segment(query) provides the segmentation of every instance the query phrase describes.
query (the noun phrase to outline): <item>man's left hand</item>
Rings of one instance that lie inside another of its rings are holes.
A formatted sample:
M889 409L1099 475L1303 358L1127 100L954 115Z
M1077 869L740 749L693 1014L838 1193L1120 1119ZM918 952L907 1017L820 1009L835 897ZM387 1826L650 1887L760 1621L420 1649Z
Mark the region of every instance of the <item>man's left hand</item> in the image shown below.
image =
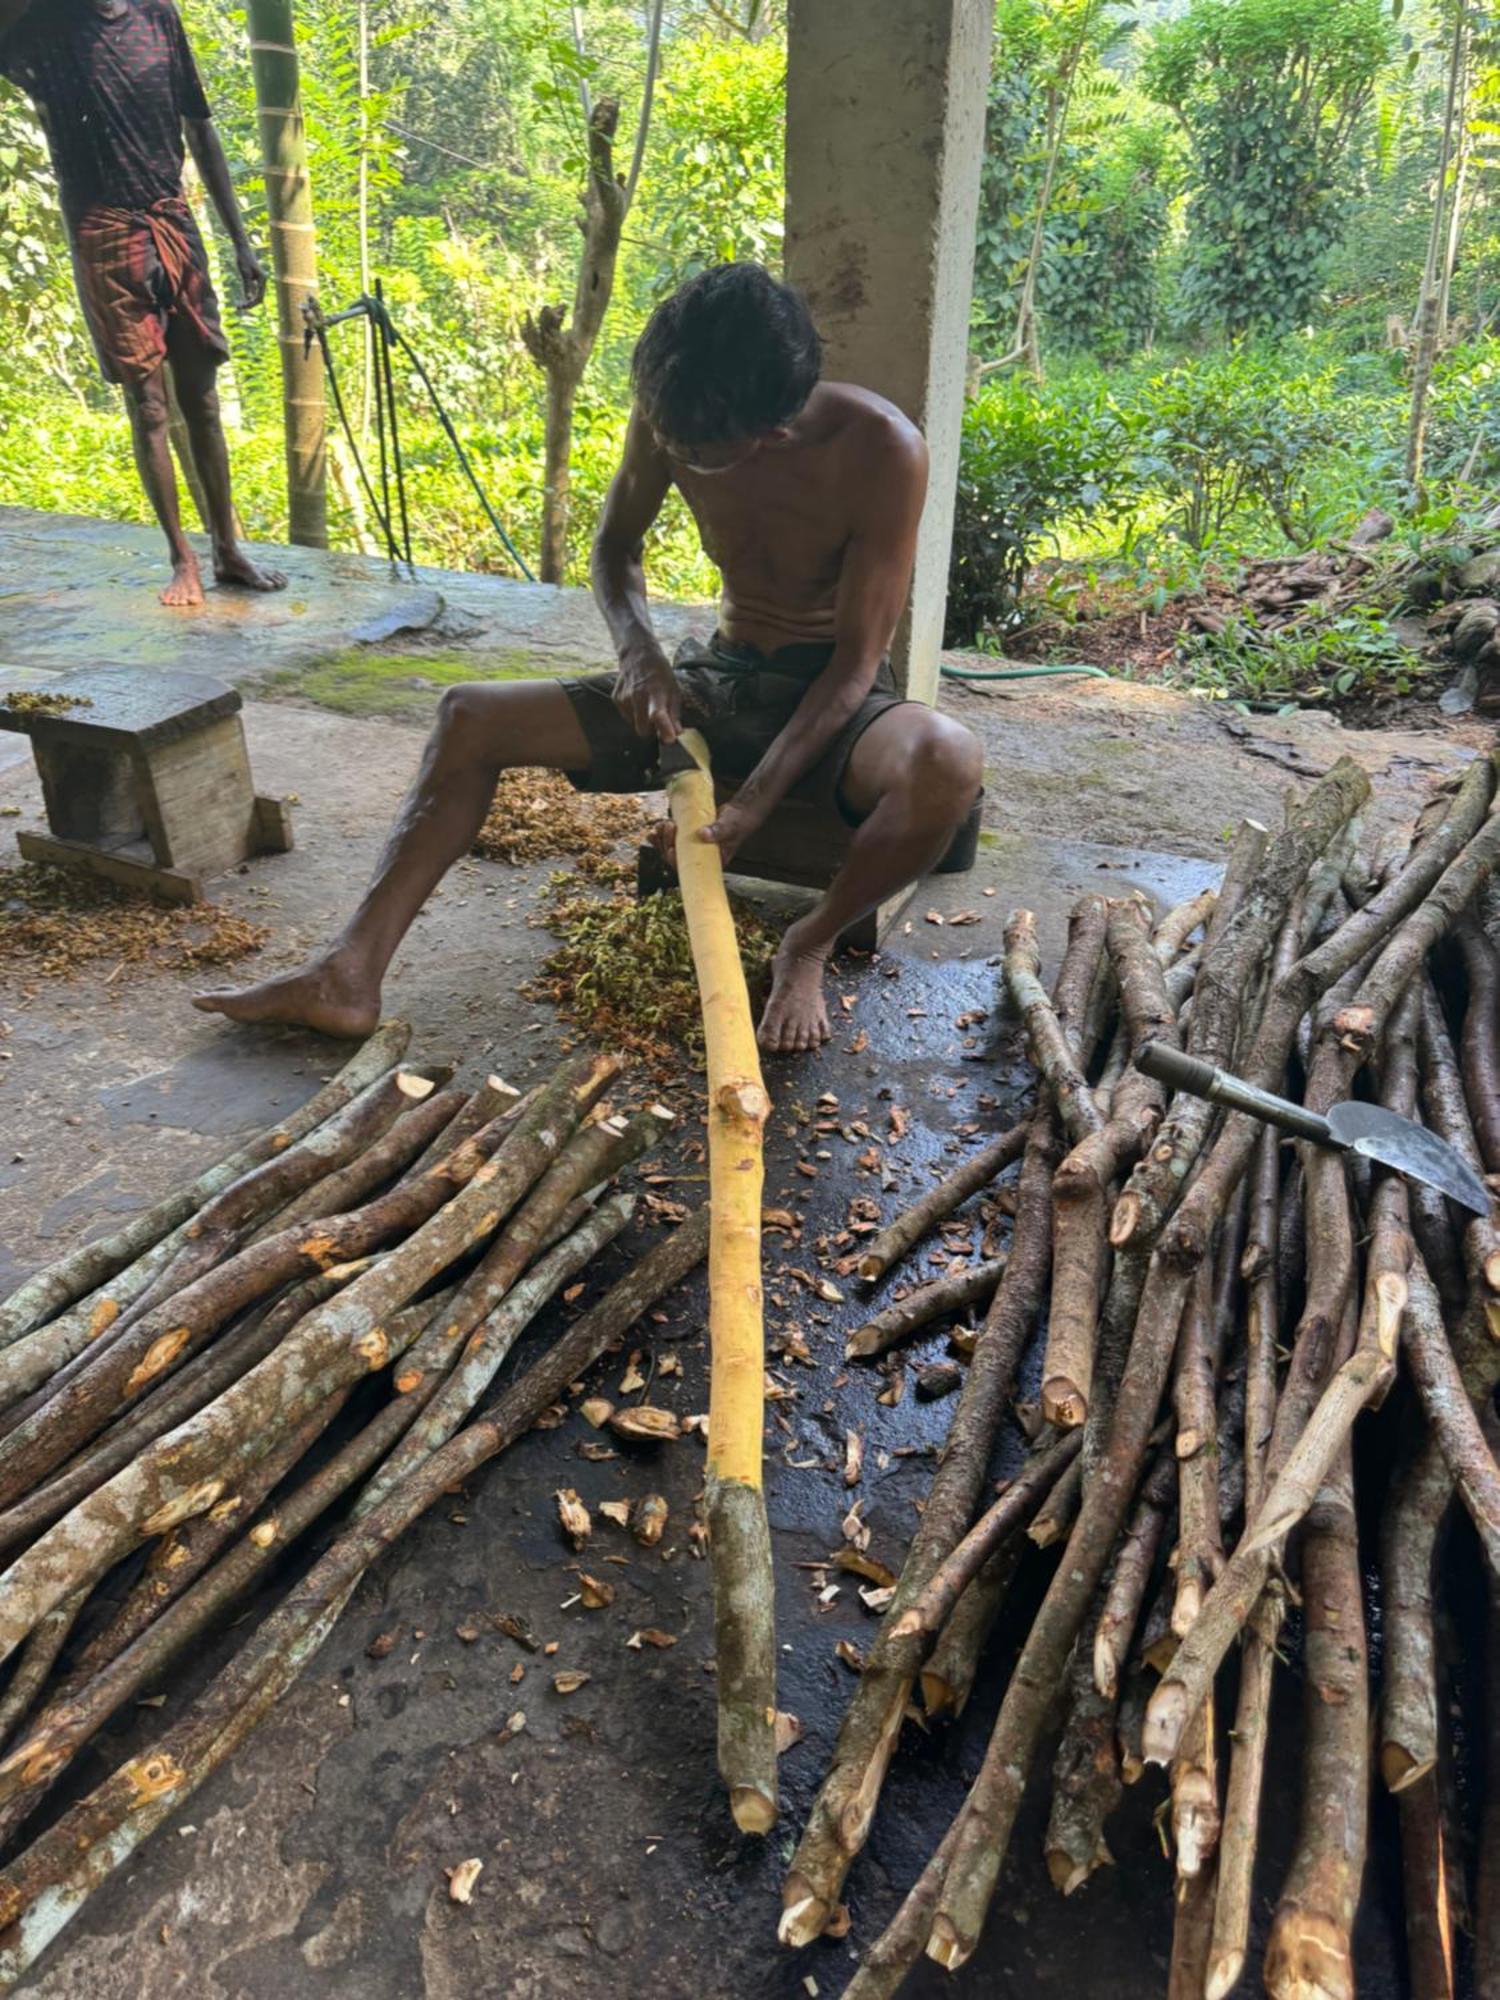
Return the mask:
M248 312L259 306L265 297L267 281L266 273L253 247L247 242L238 248L236 255L237 268L242 296L242 308Z
M723 806L714 820L702 829L698 836L700 840L717 846L726 867L740 847L758 830L766 815L737 798Z

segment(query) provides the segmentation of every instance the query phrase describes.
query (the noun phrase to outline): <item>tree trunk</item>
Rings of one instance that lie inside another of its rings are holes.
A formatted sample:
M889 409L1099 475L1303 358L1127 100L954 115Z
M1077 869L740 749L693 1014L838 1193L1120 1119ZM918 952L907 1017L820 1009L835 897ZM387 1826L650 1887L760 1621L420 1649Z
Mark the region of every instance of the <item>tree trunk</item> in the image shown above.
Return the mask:
M1467 11L1460 6L1456 14L1450 56L1432 219L1416 324L1416 342L1407 440L1406 475L1418 505L1421 501L1429 393L1439 343L1446 291L1448 232L1448 186L1467 52Z
M659 55L664 0L655 0L648 22L648 46L640 112L628 176L616 175L612 153L619 120L619 100L607 96L590 103L586 86L581 87L588 130L589 161L581 222L583 241L570 324L562 305L547 306L522 321L522 336L529 353L547 378L545 433L545 475L540 581L562 583L566 569L573 415L578 390L611 300L623 223L635 193L649 129ZM581 26L574 10L574 30L582 53Z
M327 547L325 399L321 354L315 344L305 354L302 306L316 295L316 246L295 37L292 0L248 0L247 15L270 228L281 359L290 541L303 546Z

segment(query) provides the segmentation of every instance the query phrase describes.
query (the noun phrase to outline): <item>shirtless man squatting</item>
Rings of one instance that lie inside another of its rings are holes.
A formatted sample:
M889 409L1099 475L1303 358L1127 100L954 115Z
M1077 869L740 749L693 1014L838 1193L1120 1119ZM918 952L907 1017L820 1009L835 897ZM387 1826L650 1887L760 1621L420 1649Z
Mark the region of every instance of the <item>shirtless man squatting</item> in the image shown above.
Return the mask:
M726 862L790 793L835 807L856 829L846 860L817 906L789 927L774 960L773 985L759 1030L763 1048L788 1053L815 1049L830 1037L822 974L837 939L852 924L939 861L978 795L984 766L979 740L952 719L899 695L886 656L908 592L927 479L927 451L919 431L889 402L854 385L821 380L821 344L803 299L755 264L709 269L656 308L633 355L634 412L592 552L592 587L619 656L616 674L457 686L445 691L422 764L365 896L340 936L303 970L238 991L201 994L194 1004L244 1022L290 1022L346 1037L367 1034L379 1019L382 976L407 929L448 868L471 849L503 768L525 766L558 769L583 791L644 792L660 789L659 748L693 725L706 736L715 770L743 781L702 837L717 844ZM718 630L707 645L689 641L670 663L651 627L643 563L644 540L675 484L723 581Z
M228 165L179 15L169 0L0 0L0 73L31 95L49 143L73 256L79 298L105 379L124 390L140 480L167 540L173 577L159 595L169 608L192 608L205 602L199 562L183 530L169 437L166 371L170 368L208 515L216 582L254 591L280 590L286 577L251 560L238 543L227 452L216 388L216 370L229 356L203 243L181 188L187 142L233 247L246 310L261 304L267 281L238 209Z

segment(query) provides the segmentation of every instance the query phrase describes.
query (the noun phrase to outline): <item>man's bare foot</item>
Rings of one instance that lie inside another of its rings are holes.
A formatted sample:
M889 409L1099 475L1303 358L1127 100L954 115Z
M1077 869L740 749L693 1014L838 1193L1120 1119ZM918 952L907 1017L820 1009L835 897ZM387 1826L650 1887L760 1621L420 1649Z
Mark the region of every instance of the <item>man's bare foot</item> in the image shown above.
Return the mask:
M174 560L171 582L159 593L160 602L168 608L191 608L203 605L205 598L199 565L195 555L188 553Z
M214 578L221 585L265 593L285 589L288 580L285 574L271 567L258 565L237 548L216 551L214 562Z
M831 1031L823 993L823 979L826 960L823 955L788 949L785 943L773 960L773 984L758 1031L759 1044L769 1052L789 1053L809 1051L820 1047L830 1039Z
M379 1022L380 984L348 971L332 958L317 960L304 969L243 988L211 991L194 996L193 1005L204 1012L218 1013L238 1022L292 1024L337 1037L352 1038L368 1036Z

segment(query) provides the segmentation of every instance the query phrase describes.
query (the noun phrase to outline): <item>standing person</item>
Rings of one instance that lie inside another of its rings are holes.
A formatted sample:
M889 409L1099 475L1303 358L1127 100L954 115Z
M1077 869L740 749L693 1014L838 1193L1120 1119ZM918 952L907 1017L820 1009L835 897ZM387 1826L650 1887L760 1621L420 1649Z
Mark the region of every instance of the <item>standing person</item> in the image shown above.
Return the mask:
M261 592L284 588L286 577L252 561L238 544L227 451L216 392L216 370L229 355L201 238L182 191L186 141L233 246L246 309L261 304L267 281L238 210L226 159L180 18L171 0L0 0L0 72L31 96L47 135L72 248L80 300L105 378L124 389L140 478L168 542L173 577L160 594L164 605L189 608L205 601L199 562L183 530L168 431L168 367L187 429L208 515L217 582Z
M203 994L194 1004L239 1020L291 1022L346 1036L367 1034L379 1017L382 978L399 942L443 873L473 846L503 767L538 766L564 771L584 791L643 792L660 788L659 749L691 724L703 730L716 770L742 782L702 837L717 844L726 862L791 792L841 813L856 829L847 857L818 905L789 928L778 951L759 1040L768 1051L803 1052L829 1040L823 968L846 929L940 861L977 797L983 772L982 746L962 724L899 695L886 656L907 596L927 481L927 446L895 406L859 386L821 380L821 345L804 300L757 265L733 264L705 271L654 312L633 357L635 407L593 550L593 587L620 661L616 673L452 687L445 693L420 772L365 897L340 936L305 969L240 991ZM724 581L716 635L668 660L651 626L643 565L644 540L675 485Z

